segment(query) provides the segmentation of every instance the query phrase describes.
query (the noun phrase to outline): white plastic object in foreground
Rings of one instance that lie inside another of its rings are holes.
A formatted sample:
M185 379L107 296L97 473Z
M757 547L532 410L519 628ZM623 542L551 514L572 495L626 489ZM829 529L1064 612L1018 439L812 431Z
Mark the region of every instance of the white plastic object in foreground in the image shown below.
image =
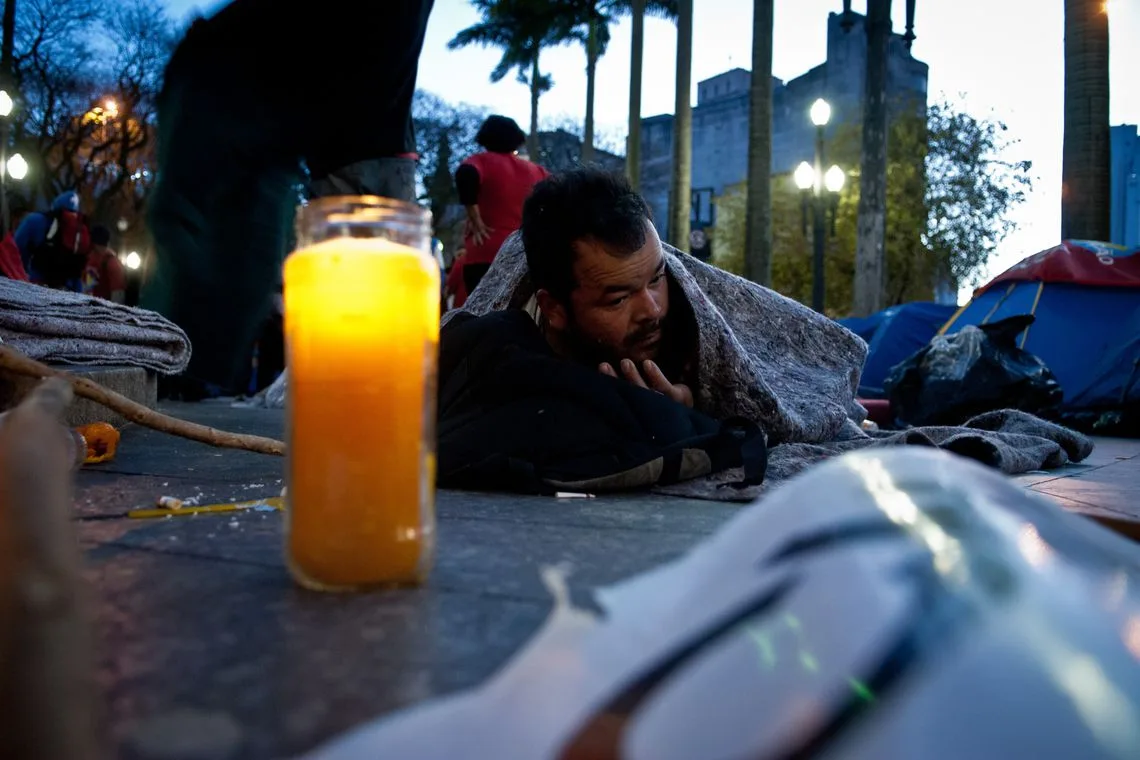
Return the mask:
M813 757L855 758L1140 758L1140 568L1136 546L1015 486L998 473L940 451L899 448L857 452L818 466L748 508L681 560L597 593L607 616L603 619L571 608L563 593L545 627L502 671L480 688L379 720L315 751L313 758L627 758L634 760Z

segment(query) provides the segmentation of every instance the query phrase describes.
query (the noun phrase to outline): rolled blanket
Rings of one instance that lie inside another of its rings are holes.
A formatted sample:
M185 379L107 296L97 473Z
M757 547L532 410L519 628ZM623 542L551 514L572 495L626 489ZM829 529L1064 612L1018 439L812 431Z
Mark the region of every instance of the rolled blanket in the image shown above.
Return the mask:
M123 365L140 367L166 374L175 374L184 370L191 356L191 346L183 330L157 313L71 292L53 290L29 283L0 278L0 340L29 357L42 362L81 365Z

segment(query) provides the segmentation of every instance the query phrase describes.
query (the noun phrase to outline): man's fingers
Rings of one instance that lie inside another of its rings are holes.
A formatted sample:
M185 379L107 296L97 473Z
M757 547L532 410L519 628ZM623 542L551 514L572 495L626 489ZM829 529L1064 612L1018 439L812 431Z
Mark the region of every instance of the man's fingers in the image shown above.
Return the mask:
M694 398L691 390L687 385L681 384L676 384L673 391L675 400L691 409L694 405Z
M644 375L648 382L649 387L665 395L672 395L673 386L653 360L645 360L642 365Z
M675 401L691 408L694 402L691 390L686 385L679 383L675 384L669 381L654 361L646 360L643 364L643 370L651 388L665 395Z
M611 365L606 362L602 362L598 368L599 372L606 375L614 378L618 377L617 373Z
M626 380L642 388L648 388L645 381L642 377L633 361L629 359L622 359L621 366L622 373Z

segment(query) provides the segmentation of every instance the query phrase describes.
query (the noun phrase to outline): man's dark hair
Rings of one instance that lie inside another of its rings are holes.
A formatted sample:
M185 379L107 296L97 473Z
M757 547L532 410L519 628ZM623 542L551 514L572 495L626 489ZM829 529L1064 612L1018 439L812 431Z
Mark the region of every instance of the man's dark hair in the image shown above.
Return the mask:
M486 150L497 153L512 153L520 148L526 142L526 135L513 119L500 115L492 115L486 119L480 128L475 138L477 143Z
M647 204L622 175L591 168L581 168L554 175L537 184L524 204L521 231L530 277L536 289L544 289L564 303L576 285L573 274L574 243L584 240L596 241L614 256L627 256L645 245L651 214Z
M111 234L108 228L102 225L96 225L90 228L90 240L92 244L106 246L110 244Z

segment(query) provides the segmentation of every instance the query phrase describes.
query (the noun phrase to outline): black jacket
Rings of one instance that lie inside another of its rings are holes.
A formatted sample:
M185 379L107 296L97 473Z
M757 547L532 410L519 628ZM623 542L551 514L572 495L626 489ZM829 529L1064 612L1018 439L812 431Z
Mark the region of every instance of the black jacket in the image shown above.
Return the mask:
M527 312L513 309L477 316L458 314L442 330L439 373L438 482L440 487L549 493L557 490L600 491L640 488L683 480L741 465L745 467L747 485L762 481L766 460L764 436L756 426L742 421L721 422L652 392L556 356Z

